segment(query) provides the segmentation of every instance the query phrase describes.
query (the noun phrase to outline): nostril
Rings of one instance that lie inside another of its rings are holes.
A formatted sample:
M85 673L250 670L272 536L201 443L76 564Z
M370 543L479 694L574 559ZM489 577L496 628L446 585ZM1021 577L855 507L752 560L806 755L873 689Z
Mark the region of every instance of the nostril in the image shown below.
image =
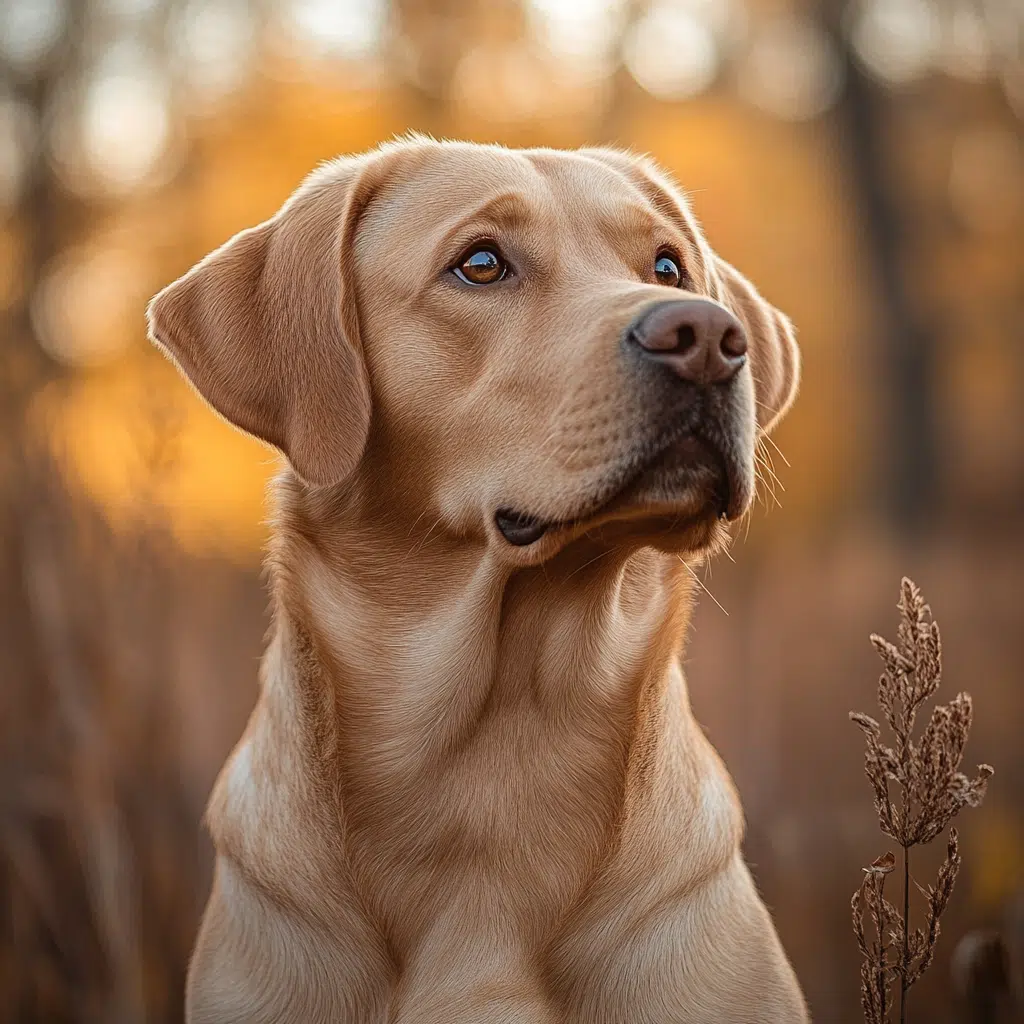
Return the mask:
M679 378L702 387L726 382L738 373L745 363L747 340L741 324L723 307L709 300L687 299L659 303L646 309L626 328L622 339L632 346L638 346L649 358L671 370Z
M730 327L723 336L720 345L722 352L729 357L739 357L743 355L747 352L747 341L744 333L740 330Z
M693 347L697 343L696 333L693 325L687 323L681 325L677 330L676 334L677 342L677 351L684 352Z

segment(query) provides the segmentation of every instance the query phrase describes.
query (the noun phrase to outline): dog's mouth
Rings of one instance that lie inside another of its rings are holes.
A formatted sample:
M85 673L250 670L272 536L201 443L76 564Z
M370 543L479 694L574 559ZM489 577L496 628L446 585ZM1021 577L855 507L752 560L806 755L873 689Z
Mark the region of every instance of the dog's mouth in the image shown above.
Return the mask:
M695 491L701 491L699 518L715 517L733 520L741 516L747 505L749 472L728 446L720 447L691 433L670 440L643 457L628 462L587 506L574 515L564 519L547 519L509 507L499 508L495 514L495 524L506 541L517 548L532 545L551 532L574 528L602 516L617 517L670 514L673 506L692 505Z
M559 524L549 521L545 521L529 514L518 512L512 509L502 508L495 513L495 523L506 541L517 547L527 546L534 543Z

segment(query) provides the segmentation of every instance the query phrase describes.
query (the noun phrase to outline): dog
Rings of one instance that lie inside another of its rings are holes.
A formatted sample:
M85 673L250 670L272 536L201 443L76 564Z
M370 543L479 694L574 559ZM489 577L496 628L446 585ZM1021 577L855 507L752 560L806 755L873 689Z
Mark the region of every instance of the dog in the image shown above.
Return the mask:
M148 308L150 335L222 418L282 451L288 463L275 483L269 560L274 612L256 709L212 793L206 819L217 851L214 881L190 967L186 1008L190 1022L344 1022L348 1024L711 1024L808 1020L799 986L741 855L742 815L730 777L692 716L678 656L695 597L692 567L722 548L755 495L754 446L792 403L800 363L791 323L709 247L681 193L652 162L610 149L520 150L409 137L317 168L270 220L237 235L156 296Z

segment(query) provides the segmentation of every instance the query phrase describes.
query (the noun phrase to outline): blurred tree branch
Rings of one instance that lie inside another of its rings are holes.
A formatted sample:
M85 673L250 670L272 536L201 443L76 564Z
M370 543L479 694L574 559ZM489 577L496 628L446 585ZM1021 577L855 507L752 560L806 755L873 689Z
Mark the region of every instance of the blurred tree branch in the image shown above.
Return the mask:
M844 20L848 5L845 0L826 0L823 11L844 66L845 84L835 115L849 159L845 161L871 274L876 284L877 313L871 379L876 380L881 397L881 429L877 434L883 512L894 527L909 536L919 533L939 496L935 399L936 343L915 307L907 272L909 231L905 222L904 206L894 186L895 171L886 150L886 96L869 77L854 52Z

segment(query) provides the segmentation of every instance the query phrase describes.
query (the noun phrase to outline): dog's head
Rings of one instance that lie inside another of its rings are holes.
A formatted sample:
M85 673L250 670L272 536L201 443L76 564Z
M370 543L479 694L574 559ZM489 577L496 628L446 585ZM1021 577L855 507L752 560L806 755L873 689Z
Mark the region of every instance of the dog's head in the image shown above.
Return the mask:
M305 484L377 495L376 507L428 516L458 536L483 538L520 563L541 561L585 531L682 550L704 547L753 501L755 439L781 416L797 389L798 356L790 325L740 274L711 251L680 194L649 162L609 150L527 151L416 140L330 164L315 172L270 221L241 233L157 296L150 307L151 333L214 408L236 425L281 449Z

